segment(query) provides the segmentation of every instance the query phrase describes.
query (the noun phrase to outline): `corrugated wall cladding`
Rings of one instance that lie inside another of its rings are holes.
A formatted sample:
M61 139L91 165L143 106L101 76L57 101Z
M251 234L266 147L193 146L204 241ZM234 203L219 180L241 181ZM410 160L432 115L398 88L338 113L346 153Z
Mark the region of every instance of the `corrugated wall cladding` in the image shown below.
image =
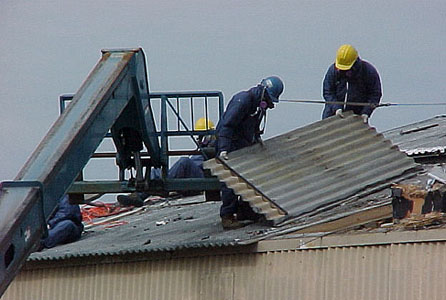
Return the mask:
M224 162L225 167L215 159L205 163L205 167L210 168L219 179L224 182L270 220L277 220L280 216L280 212L284 212L290 216L295 217L319 207L347 198L369 187L395 178L416 168L414 161L401 152L373 128L363 123L359 116L349 114L344 118L332 117L265 141L263 146L259 144L229 153L229 160ZM270 201L270 205L265 205L265 201Z
M127 263L120 263L73 267L59 267L53 264L53 268L22 271L5 293L1 300L42 299L48 300L57 299L107 300L116 299L152 299L156 300L187 299L245 300L319 299L323 300L350 299L360 300L393 299L444 299L446 294L446 269L443 263L446 258L446 243L442 242L329 248L306 250L273 251L260 253L211 256Z
M410 155L432 154L437 153L445 153L446 147L446 137L445 133L446 129L446 116L442 115L416 123L400 127L383 132L384 136L389 139L403 151Z

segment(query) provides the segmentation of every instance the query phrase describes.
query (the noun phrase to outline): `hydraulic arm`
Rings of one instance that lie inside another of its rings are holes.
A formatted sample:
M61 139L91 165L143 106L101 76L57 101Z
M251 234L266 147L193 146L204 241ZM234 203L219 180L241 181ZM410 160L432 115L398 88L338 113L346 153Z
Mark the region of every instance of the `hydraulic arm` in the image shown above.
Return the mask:
M0 293L1 296L30 253L46 233L46 221L55 208L59 199L66 193L110 129L112 131L119 156L117 160L120 167L125 168L135 163L130 158L138 155L144 141L150 157L150 164L155 167L166 167L160 159L160 148L150 104L145 56L141 48L129 50L104 50L102 57L75 95L65 112L60 116L14 180L10 182L3 182L0 198Z

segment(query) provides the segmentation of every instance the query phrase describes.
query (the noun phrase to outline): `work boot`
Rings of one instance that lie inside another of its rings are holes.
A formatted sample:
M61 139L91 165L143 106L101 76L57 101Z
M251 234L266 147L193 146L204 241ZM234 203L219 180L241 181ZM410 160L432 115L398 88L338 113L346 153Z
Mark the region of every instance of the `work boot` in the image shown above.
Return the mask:
M221 221L222 223L223 229L227 230L240 228L244 226L244 225L235 218L234 215L227 215L221 217Z
M142 207L144 204L144 202L139 195L139 194L135 192L128 195L118 195L117 197L117 201L123 206L129 206Z
M243 201L240 201L238 206L237 208L236 217L238 221L241 221L248 220L256 222L260 220L261 216L260 214L255 213L248 203Z

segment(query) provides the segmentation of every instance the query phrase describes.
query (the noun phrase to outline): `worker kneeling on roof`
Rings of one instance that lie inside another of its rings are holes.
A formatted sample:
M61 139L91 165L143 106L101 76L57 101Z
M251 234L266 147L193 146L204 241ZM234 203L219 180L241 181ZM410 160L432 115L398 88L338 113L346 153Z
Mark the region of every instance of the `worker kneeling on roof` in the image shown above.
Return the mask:
M354 47L346 44L342 46L338 49L335 62L329 68L325 76L323 83L323 96L326 102L339 102L337 103L327 103L323 111L322 119L335 115L343 117L342 111L352 111L363 118L364 123L367 123L375 107L379 104L382 94L380 78L378 73L374 66L368 62L360 59L358 53ZM351 103L365 103L365 105L359 106L348 105Z
M65 195L60 199L54 215L48 220L48 236L41 240L40 249L45 248L51 248L61 244L71 243L80 239L84 227L82 223L82 216L80 210L79 205L75 204L70 204L68 195Z
M187 157L180 158L168 171L167 178L204 178L203 163L204 160L203 151L206 151L205 155L208 159L215 156L215 147L216 139L215 135L200 135L196 139L197 144L201 153ZM140 207L144 205L144 200L150 196L150 194L146 192L135 192L128 195L118 195L117 199L120 204L126 206L135 206ZM215 125L210 119L200 118L195 122L194 131L202 131L215 130ZM161 179L161 169L151 169L151 179ZM184 196L189 196L201 193L201 191L183 191L179 193Z
M212 153L206 150L210 149L215 150L215 147L216 139L215 135L199 135L196 140L199 146L200 154L192 155L188 157L182 157L169 169L168 174L168 178L204 178L203 165L204 160L203 151L207 151L206 154L206 158L211 158L215 156L215 151ZM201 118L196 121L194 128L195 131L202 131L215 130L214 124L210 119ZM182 192L182 194L186 194L187 197L187 192ZM156 177L161 174L153 176Z
M260 135L264 132L260 128L262 121L266 116L266 110L274 108L274 103L279 102L279 97L283 91L284 86L282 80L276 76L272 76L264 79L257 86L253 87L247 91L242 91L234 95L228 104L224 113L217 126L217 153L221 159L226 160L230 158L230 152L261 142ZM232 229L244 226L240 221L249 219L254 220L259 217L251 209L248 203L242 201L234 194L233 190L222 184L221 191L221 195L222 205L220 211L223 229Z

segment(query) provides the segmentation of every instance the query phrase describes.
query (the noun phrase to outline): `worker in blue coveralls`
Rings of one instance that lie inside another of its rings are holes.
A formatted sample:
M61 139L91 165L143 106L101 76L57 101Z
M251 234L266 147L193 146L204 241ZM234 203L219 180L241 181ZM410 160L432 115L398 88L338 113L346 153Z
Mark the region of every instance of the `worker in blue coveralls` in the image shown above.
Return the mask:
M192 155L188 157L181 157L168 171L167 178L204 178L203 163L204 157L201 153L196 155ZM120 204L126 206L135 206L139 207L144 205L144 200L151 195L145 192L136 192L128 195L120 195L116 198ZM208 135L202 136L202 135L197 138L197 142L201 149L202 150L215 149L216 137L213 135ZM196 131L215 130L215 125L210 119L201 118L196 121L194 128ZM161 179L161 169L151 169L151 179ZM193 191L191 192L182 192L182 196L189 196L198 193ZM207 153L208 155L215 156L215 153Z
M41 248L51 248L61 244L70 243L79 240L84 227L82 223L82 216L80 210L79 205L71 204L69 202L69 196L65 194L59 201L59 203L55 213L48 221L48 236L41 240Z
M279 103L279 97L283 91L284 85L281 79L276 76L271 76L262 80L260 84L246 91L242 91L234 95L228 104L224 113L217 125L217 154L221 159L226 160L230 159L228 153L261 142L261 135L264 131L260 129L262 122L266 116L266 110L274 108L274 103ZM239 221L250 219L255 221L255 215L247 203L242 201L234 194L233 190L222 184L221 191L221 195L222 205L220 209L220 213L223 229L233 229L242 227L243 223Z
M326 102L342 102L340 103L326 103L322 115L322 119L335 115L343 117L342 111L352 111L363 118L364 123L367 123L373 111L379 103L382 95L380 77L374 66L368 62L361 59L358 54L357 50L351 45L346 44L341 46L337 51L335 62L329 68L325 76L323 83L323 96ZM355 106L348 103L356 103L367 103L371 105Z

